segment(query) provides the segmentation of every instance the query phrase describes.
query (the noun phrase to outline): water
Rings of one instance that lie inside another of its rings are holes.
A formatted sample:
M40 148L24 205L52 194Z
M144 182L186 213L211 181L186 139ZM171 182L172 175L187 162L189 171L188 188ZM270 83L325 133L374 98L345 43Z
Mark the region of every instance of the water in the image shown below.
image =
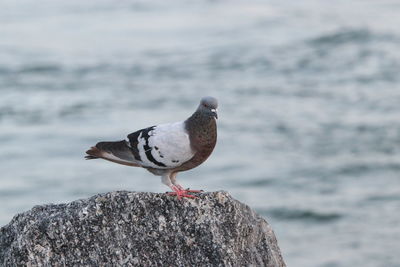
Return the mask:
M15 214L38 204L66 202L113 190L129 190L163 192L167 190L156 177L141 169L131 168L102 161L83 161L84 151L99 140L118 140L135 130L155 124L184 119L192 113L203 95L214 95L220 100L218 145L211 158L202 166L177 176L183 185L206 190L227 190L236 198L252 206L272 224L288 266L400 266L400 232L400 144L400 27L400 5L395 1L224 1L61 1L16 1L6 0L0 3L0 212L0 225L8 223Z

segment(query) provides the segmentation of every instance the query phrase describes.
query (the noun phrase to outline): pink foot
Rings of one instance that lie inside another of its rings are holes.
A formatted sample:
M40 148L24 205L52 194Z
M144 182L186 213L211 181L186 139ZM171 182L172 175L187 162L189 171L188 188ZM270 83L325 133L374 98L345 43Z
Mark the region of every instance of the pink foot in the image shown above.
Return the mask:
M198 197L190 194L188 193L196 193L203 192L199 190L195 190L183 189L183 187L179 185L175 186L176 185L172 185L171 188L174 192L167 192L167 194L173 196L177 196L178 199L180 199L183 197L192 198L196 198Z
M180 185L176 185L176 186L179 190L183 190L187 192L200 193L205 191L202 190L192 190L189 188L185 189Z
M187 192L192 193L200 193L205 191L202 190L192 190L188 188L184 190Z

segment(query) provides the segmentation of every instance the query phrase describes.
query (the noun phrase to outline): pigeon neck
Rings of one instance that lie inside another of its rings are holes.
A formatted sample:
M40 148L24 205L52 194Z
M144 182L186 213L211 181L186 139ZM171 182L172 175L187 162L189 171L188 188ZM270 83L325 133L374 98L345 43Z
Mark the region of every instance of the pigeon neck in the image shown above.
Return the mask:
M191 117L186 120L186 128L189 134L191 142L194 147L213 144L215 145L217 128L216 127L216 121L214 117L210 115L200 111L196 111Z

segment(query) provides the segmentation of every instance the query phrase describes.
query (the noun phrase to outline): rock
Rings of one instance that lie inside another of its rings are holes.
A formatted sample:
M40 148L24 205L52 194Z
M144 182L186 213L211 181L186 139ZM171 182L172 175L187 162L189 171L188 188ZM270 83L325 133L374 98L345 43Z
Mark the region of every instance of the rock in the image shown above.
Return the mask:
M32 210L16 215L10 223L0 229L0 266L7 266L285 266L274 234L268 223L247 206L235 200L227 192L215 192L199 194L197 199L179 199L165 194L118 191L94 196L88 199L75 201L68 204L34 206Z

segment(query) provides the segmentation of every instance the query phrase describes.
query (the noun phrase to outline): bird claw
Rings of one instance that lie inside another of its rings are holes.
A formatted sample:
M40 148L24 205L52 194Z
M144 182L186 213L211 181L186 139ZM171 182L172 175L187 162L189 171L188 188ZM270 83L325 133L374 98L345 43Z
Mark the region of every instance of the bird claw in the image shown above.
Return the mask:
M205 191L203 190L192 190L189 188L185 189L186 192L193 193L201 193Z
M189 194L187 194L186 191L182 191L178 192L167 192L168 195L173 196L177 196L178 200L182 199L182 197L191 198L197 198L199 197Z
M168 195L173 196L178 196L176 197L180 200L183 197L190 198L195 199L193 198L198 198L197 196L189 194L192 193L198 193L205 192L202 190L197 190L183 189L183 187L179 186L174 186L170 188L174 191L172 192L167 192Z

